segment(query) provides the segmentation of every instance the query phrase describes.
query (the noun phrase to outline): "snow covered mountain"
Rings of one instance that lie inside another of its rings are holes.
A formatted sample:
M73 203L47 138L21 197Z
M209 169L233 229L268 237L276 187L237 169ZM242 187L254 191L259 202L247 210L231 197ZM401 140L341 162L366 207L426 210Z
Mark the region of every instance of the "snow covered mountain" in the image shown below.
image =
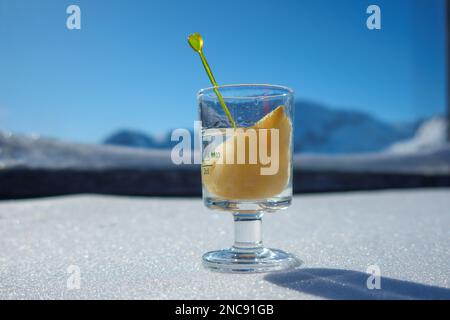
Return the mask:
M375 118L368 114L356 111L332 109L320 104L306 101L300 101L295 104L294 135L294 152L326 154L341 154L375 152L384 150L394 143L412 138L420 122L397 124L390 124ZM144 133L127 130L121 130L114 133L106 139L103 143L117 145L158 149L170 148L177 143L170 141L170 132L166 133L163 138L157 139Z
M294 121L295 139L294 143L297 149L303 152L295 159L301 159L299 166L306 169L330 169L340 167L350 171L353 166L369 172L372 169L383 171L393 162L396 172L413 154L416 163L426 167L433 163L432 168L442 168L445 173L450 169L450 146L446 141L447 120L443 117L435 117L428 120L407 125L390 125L363 113L339 110L331 110L316 104L302 102L297 104L296 117ZM0 132L0 169L17 167L62 169L69 168L87 169L124 168L160 169L177 168L170 160L170 147L178 142L170 142L170 132L159 138L150 137L141 132L129 131L121 131L104 140L106 145L95 145L72 143L47 138L9 134Z
M74 169L81 170L100 170L117 168L152 169L166 169L172 166L175 167L171 162L169 150L152 150L106 145L95 145L66 142L54 139L21 135L8 134L0 132L0 169L9 169L13 168L34 169L43 168L57 170Z
M384 122L366 113L351 110L337 109L332 109L319 104L305 101L301 101L296 104L296 110L294 122L294 147L296 152L326 154L341 154L358 153L377 152L383 150L398 141L407 139L413 136L417 125L415 122L410 124L397 125Z
M174 173L180 170L199 170L198 165L175 165L171 160L171 150L144 149L120 146L81 144L61 141L53 139L20 135L7 134L0 132L0 172L9 169L89 170L93 171L100 170L130 169L137 170L163 170ZM423 174L450 174L450 145L445 143L429 148L419 148L407 153L391 152L383 152L341 155L298 154L294 157L294 168L304 170L348 172L397 172ZM417 133L424 131L423 127L431 125L425 123Z
M116 132L104 140L104 144L116 145L133 147L150 148L154 148L157 143L154 138L142 132L134 130L121 130Z
M121 146L79 144L38 137L6 134L0 132L0 199L4 199L82 193L96 193L138 195L171 196L201 195L200 170L199 165L175 165L171 160L171 150L167 149L161 150L125 147ZM446 144L431 150L419 150L409 153L381 152L373 153L336 155L298 154L294 156L294 192L302 192L333 191L389 188L450 186L450 145Z
M422 123L413 137L407 140L397 142L390 146L387 151L393 153L415 153L419 151L424 151L433 150L447 144L447 127L448 125L446 119L442 117L434 117Z

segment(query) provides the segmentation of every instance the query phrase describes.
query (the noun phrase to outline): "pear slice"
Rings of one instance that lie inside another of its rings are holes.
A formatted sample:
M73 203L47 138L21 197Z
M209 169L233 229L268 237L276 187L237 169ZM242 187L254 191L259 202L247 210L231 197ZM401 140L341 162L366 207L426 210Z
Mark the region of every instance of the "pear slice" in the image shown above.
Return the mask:
M222 152L215 152L220 156L209 163L206 171L202 169L202 181L204 186L208 192L214 195L225 199L236 200L257 200L266 199L277 195L281 193L289 181L291 161L290 146L292 130L292 125L285 112L285 106L279 106L260 120L253 126L248 128L254 129L257 132L258 148L264 148L266 152L270 152L272 146L270 130L267 131L267 139L266 143L259 143L259 130L263 129L278 129L279 137L279 161L278 170L275 174L269 175L265 175L261 174L261 168L267 168L270 164L261 164L259 157L259 150L257 150L256 163L253 164L249 163L249 141L248 137L243 137L246 141L245 146L246 162L243 164L237 164L237 141L240 135L245 134L247 128L243 128L235 129L233 135L215 149ZM226 150L234 150L234 161L232 165L227 163Z

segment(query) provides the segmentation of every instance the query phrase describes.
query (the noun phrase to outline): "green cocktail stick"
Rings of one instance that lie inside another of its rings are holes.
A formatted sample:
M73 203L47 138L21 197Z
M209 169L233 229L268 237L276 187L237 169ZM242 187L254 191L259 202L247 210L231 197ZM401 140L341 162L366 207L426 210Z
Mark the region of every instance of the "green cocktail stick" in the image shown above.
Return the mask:
M203 46L203 39L199 33L195 33L188 36L188 42L192 49L198 53L200 57L205 70L206 71L211 82L214 88L214 92L215 92L221 105L222 109L223 109L235 129L236 125L234 121L228 108L227 107L223 98L217 87L218 87L217 83L214 77L207 61L202 50Z

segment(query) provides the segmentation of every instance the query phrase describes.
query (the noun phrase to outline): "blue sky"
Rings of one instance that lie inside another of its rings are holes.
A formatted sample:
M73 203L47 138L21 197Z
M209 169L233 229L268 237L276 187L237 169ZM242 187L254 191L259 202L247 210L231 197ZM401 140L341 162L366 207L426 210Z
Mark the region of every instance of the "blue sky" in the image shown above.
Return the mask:
M52 1L0 0L0 130L24 133L34 133L82 142L97 142L118 128L132 128L155 134L177 127L191 127L197 116L195 92L210 85L198 57L188 46L186 40L188 33L199 31L205 39L204 51L219 83L269 83L291 86L296 92L296 97L328 104L336 108L349 108L369 112L382 119L390 121L406 121L445 112L445 20L442 0L388 0L384 1L342 0L287 1L279 0L180 1L116 0ZM379 4L382 15L382 29L371 31L366 28L366 7L371 4ZM81 7L82 30L66 29L66 7L75 3Z

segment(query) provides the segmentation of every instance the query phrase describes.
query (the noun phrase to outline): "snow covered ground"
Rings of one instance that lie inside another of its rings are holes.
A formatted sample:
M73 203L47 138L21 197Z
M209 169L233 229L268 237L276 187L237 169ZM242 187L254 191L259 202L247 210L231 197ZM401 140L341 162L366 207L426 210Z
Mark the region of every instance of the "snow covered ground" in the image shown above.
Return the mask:
M77 196L0 202L0 299L125 299L386 299L450 299L449 239L450 211L450 189L421 189L412 191L389 191L322 194L296 196L290 209L279 213L267 214L264 219L264 241L267 246L285 249L297 255L304 263L299 270L271 274L239 275L213 273L202 268L201 256L204 252L229 246L232 241L232 218L230 214L214 213L204 208L200 199L169 199L104 196ZM376 265L381 273L381 290L368 290L366 284L369 276L366 271ZM76 267L80 274L80 289L71 289L66 286Z

